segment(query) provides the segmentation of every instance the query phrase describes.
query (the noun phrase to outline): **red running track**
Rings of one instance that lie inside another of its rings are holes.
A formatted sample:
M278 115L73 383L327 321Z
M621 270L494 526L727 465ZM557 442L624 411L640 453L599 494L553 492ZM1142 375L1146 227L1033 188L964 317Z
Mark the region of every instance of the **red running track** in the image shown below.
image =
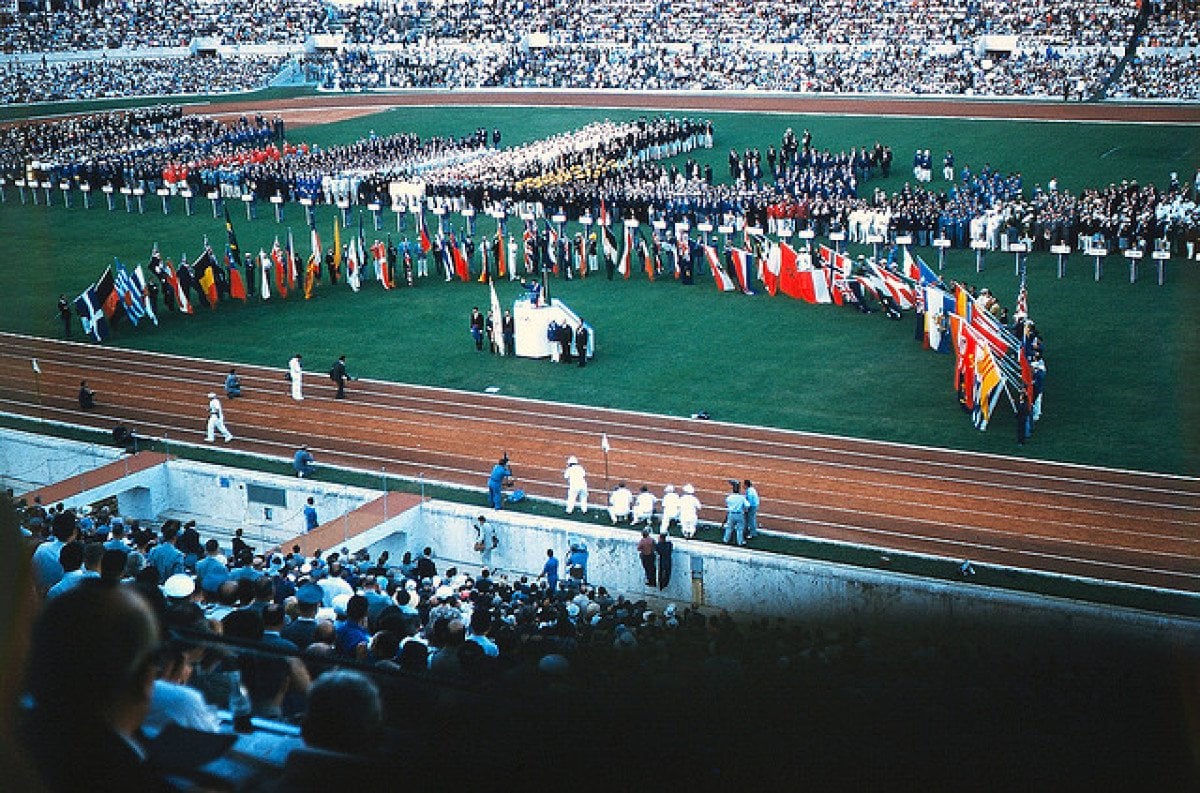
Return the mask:
M233 450L288 458L299 444L308 442L319 462L479 488L501 450L510 454L519 486L535 497L565 498L562 470L567 456L576 454L589 473L594 503L604 498L602 432L610 439L609 478L661 492L663 484L693 483L704 506L702 520L719 521L728 478L753 478L763 498L761 522L766 529L810 538L1190 592L1200 592L1200 479L1086 467L595 408L366 380L352 384L348 401L333 400L333 386L324 374L308 374L304 402L289 399L281 369L239 365L247 396L225 403ZM143 435L203 444L208 391L219 389L228 363L0 334L0 411L106 429L121 421ZM89 414L79 411L74 397L83 378L99 393L99 407ZM40 402L29 359L36 357L42 370Z

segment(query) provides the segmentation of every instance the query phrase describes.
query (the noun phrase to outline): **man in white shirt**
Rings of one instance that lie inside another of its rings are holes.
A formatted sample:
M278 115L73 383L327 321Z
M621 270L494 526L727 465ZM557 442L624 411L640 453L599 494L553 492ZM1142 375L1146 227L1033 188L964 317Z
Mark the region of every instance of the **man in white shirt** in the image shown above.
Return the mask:
M303 400L302 389L302 379L303 375L302 364L302 355L296 354L288 361L288 371L291 384L291 395L294 400L299 401Z
M635 501L633 508L633 517L632 521L634 525L645 522L648 527L652 522L656 498L649 490L647 486L643 484Z
M214 392L208 392L208 410L209 416L207 425L206 442L214 442L215 432L219 431L223 436L226 443L230 442L233 438L232 434L228 431L224 421L223 410L220 400Z
M612 521L615 525L623 520L629 520L631 516L632 503L633 497L632 493L622 481L610 494L609 501L609 513Z
M680 519L680 503L681 497L676 491L673 485L669 484L665 486L664 494L661 500L662 508L660 528L661 531L668 531L672 522Z
M568 484L568 490L566 504L566 513L571 515L577 503L583 515L587 513L588 507L588 489L585 470L579 463L576 457L572 456L567 459L567 466L564 472L564 476Z
M694 537L697 529L698 513L701 506L699 501L695 495L694 487L690 484L684 484L683 494L680 499L680 523L682 536L689 539Z

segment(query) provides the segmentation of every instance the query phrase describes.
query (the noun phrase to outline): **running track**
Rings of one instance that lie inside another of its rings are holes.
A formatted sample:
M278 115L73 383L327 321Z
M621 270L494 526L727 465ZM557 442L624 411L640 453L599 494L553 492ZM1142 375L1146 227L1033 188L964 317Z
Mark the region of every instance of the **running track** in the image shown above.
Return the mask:
M325 373L307 374L304 402L288 399L282 369L239 365L247 397L225 403L233 450L288 458L300 443L309 443L318 462L480 488L501 450L510 453L518 485L533 496L564 498L562 471L567 455L576 454L589 473L594 502L604 498L604 460L599 440L605 432L611 443L609 477L632 486L693 483L704 506L701 520L718 521L728 478L753 478L764 498L761 523L770 530L826 540L1196 593L1200 591L1200 479L1118 471L550 403L366 380L351 384L349 400L339 402ZM203 444L208 390L219 391L227 363L0 334L0 411L108 429L123 421L140 434ZM89 415L78 411L75 396L82 378L99 394L99 408ZM40 402L29 360L35 356L42 370Z

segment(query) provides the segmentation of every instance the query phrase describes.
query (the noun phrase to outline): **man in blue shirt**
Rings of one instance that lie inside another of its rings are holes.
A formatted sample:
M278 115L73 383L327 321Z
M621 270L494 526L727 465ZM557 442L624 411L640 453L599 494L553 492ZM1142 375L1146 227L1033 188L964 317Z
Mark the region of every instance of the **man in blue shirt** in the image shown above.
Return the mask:
M736 535L737 546L745 546L745 520L746 500L740 491L741 484L736 480L729 480L731 487L731 493L727 495L725 501L727 512L723 542L728 544L732 537Z
M488 480L489 500L491 507L498 510L502 508L503 497L502 492L502 487L506 479L511 478L512 474L507 454L505 454L492 469Z
M316 508L315 510L314 498L309 496L303 511L306 527L305 531L308 532L318 527L319 523Z
M749 479L745 479L743 483L744 487L744 494L746 502L745 519L746 524L745 535L746 540L752 539L756 536L758 528L757 519L757 515L760 501L758 492Z
M307 445L304 445L294 453L293 465L299 477L302 478L309 476L315 471L314 458L310 452Z
M559 559L554 556L553 549L547 549L547 559L543 567L542 574L545 578L548 590L552 597L556 594L558 586L560 565Z

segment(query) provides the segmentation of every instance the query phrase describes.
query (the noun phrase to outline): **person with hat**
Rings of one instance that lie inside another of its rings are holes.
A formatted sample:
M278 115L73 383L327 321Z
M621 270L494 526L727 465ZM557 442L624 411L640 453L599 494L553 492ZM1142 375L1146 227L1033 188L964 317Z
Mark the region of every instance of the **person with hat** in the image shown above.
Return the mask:
M668 531L672 523L678 521L680 516L680 496L673 485L669 484L664 487L664 494L661 500L660 531Z
M206 437L206 442L214 442L215 432L219 431L227 444L234 438L225 425L222 405L215 392L208 392L208 419Z
M696 534L698 519L698 515L701 505L695 494L694 486L689 483L684 485L683 492L679 502L679 518L682 536L687 539L693 538Z
M283 638L292 642L302 651L306 650L312 642L318 624L317 613L324 600L324 590L316 584L311 582L301 585L296 592L296 616L294 620L283 628L280 633Z
M570 456L567 461L567 466L564 472L564 477L568 483L568 488L566 506L566 513L571 515L577 503L582 514L586 515L588 510L588 488L586 478L586 472L575 456Z
M656 498L649 490L647 485L642 485L633 505L632 512L632 526L644 522L648 528L652 523Z

